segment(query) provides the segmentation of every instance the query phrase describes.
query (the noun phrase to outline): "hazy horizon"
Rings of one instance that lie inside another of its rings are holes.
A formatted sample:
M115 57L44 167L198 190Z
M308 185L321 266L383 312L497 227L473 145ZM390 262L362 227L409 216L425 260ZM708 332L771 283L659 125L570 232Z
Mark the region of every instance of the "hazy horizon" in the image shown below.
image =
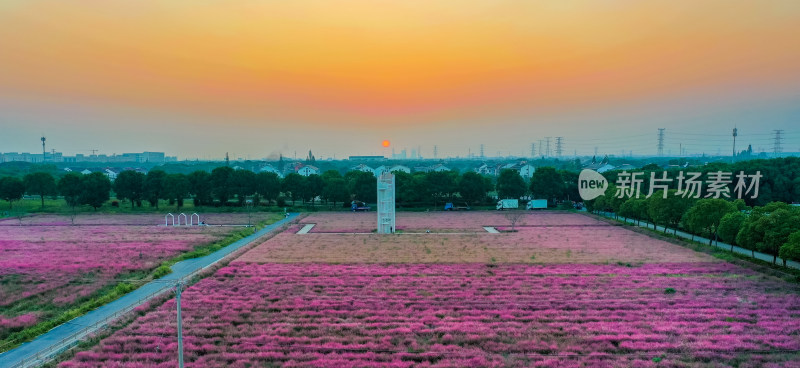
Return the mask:
M430 159L435 144L441 157L475 155L483 143L486 155L530 155L530 145L548 137L564 137L564 155L618 154L655 155L658 128L666 128L664 153L730 153L732 127L738 127L737 149L771 152L775 128L784 130L783 152L800 152L800 46L800 3L793 1L692 1L535 3L514 1L429 2L309 1L266 3L247 1L209 2L66 2L9 0L0 6L0 103L0 152L41 152L40 135L48 137L48 148L69 154L162 151L182 159L236 157L304 156L310 148L318 158L391 153L379 144L387 138L396 150L422 148L422 155Z

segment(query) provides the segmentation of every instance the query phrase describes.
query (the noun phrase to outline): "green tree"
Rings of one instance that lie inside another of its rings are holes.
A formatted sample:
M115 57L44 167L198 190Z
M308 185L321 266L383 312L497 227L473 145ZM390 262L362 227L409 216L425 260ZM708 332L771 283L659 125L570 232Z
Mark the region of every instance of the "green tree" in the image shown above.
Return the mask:
M82 191L80 197L80 203L91 206L95 211L103 205L110 197L111 183L107 176L99 172L95 172L84 176L82 179Z
M144 196L151 206L152 207L158 208L159 199L166 199L165 192L165 181L167 176L166 172L159 170L152 170L147 173L144 182Z
M361 201L368 203L375 203L377 200L377 178L372 174L359 171L350 171L346 173L345 178L347 180L350 193L354 195L355 199Z
M466 172L458 179L458 191L462 199L468 203L472 203L473 204L481 202L487 197L487 193L491 190L491 182L486 178L474 172Z
M666 233L668 225L674 227L674 234L676 234L678 226L683 216L688 209L692 207L692 199L676 195L677 190L668 190L665 197L664 190L659 190L647 199L648 216L656 223L664 225L664 233Z
M690 231L697 233L704 232L709 234L709 246L716 239L720 223L723 217L727 214L737 211L735 206L732 202L722 199L715 199L700 199L686 212L683 218L684 223Z
M349 194L346 181L339 174L339 177L323 177L323 187L322 196L327 201L332 201L335 208L337 202L346 202L349 198Z
M800 261L800 231L796 231L790 235L787 241L780 249L780 256L784 261L784 265L787 259L795 261Z
M224 166L218 167L212 170L211 174L212 194L224 207L227 203L228 199L230 199L234 192L234 185L232 179L234 171L231 167Z
M762 206L754 207L743 223L736 237L736 243L740 246L750 250L753 257L755 251L763 251L767 249L765 241L766 236L770 222L767 218L774 212L780 210L790 210L791 206L782 202L772 202Z
M289 173L281 182L282 191L288 194L292 201L292 206L296 200L300 199L304 191L305 179L302 175L295 173Z
M412 174L399 171L395 173L396 197L396 203L401 206L409 206L418 204L422 202L429 196L427 187L425 183L426 179L425 173L420 172Z
M773 255L773 264L777 263L777 259L781 247L788 242L790 235L795 232L800 231L800 210L794 209L778 209L762 219L767 222L765 229L766 229L763 244L763 251L769 254ZM783 262L784 268L786 265L786 260L784 257Z
M254 190L260 197L265 199L269 204L269 201L275 201L279 195L281 190L281 184L279 176L272 172L261 172L256 174L255 181Z
M527 188L524 180L517 171L509 169L503 169L497 179L496 189L498 193L498 197L501 199L518 199L524 195Z
M118 199L126 200L126 199L131 201L131 209L138 203L141 207L141 201L143 198L145 178L145 174L130 170L125 170L118 175L113 184L113 189Z
M427 189L425 192L435 207L445 201L451 201L454 194L458 191L457 180L458 173L451 171L433 171L424 174L424 184Z
M718 233L720 238L731 245L731 251L733 251L733 246L736 242L736 237L740 230L746 218L746 215L738 211L729 213L723 216L720 222Z
M75 208L81 204L80 200L83 189L82 177L80 174L72 173L68 173L58 180L58 188L59 192L64 198L67 203L71 208L74 215Z
M313 207L316 197L322 195L324 187L324 181L320 175L313 174L306 177L306 183L305 190L307 199L311 200Z
M548 201L555 202L558 197L561 196L563 189L563 179L554 167L538 167L532 176L530 183L530 191L534 198L548 199ZM622 201L618 204L621 205Z
M0 198L8 202L9 202L9 209L13 209L13 202L19 200L23 197L25 190L24 182L18 178L10 177L2 177L0 180Z
M175 201L177 210L184 206L184 199L189 196L191 188L191 183L185 174L168 174L164 180L164 196L171 201Z
M34 172L36 173L26 174L23 180L26 191L31 194L40 196L41 202L41 207L44 208L44 197L47 195L54 195L57 191L56 183L54 178L51 174L43 172Z
M207 171L198 170L189 174L187 178L190 184L190 192L193 196L194 205L198 206L208 205L213 203L212 192L213 187L212 185L211 176Z
M255 187L256 175L254 172L247 170L234 170L231 177L231 181L234 193L240 206L245 204L246 196L252 195L256 192Z

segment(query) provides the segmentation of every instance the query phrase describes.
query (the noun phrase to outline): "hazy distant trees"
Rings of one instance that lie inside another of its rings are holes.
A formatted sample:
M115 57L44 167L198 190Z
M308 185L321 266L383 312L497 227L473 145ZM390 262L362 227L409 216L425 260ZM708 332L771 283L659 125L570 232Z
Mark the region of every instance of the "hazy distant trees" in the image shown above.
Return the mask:
M44 197L47 195L52 195L56 194L57 190L55 179L51 174L43 172L34 172L36 173L26 174L23 180L25 189L30 194L40 196L41 202L41 207L44 208Z
M18 178L10 177L2 177L0 180L0 199L2 199L9 202L9 208L13 210L13 202L21 199L25 193L25 189L24 182Z
M283 180L281 184L282 191L291 199L293 203L301 198L304 189L305 181L303 176L296 173L289 173Z

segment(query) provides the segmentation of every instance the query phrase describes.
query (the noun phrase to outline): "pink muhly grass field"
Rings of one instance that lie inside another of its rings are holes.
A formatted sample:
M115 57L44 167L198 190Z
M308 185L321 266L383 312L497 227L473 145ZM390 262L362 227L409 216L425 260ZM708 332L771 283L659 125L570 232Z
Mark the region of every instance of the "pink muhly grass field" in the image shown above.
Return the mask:
M399 234L386 236L374 234L327 234L323 233L295 234L297 227L273 237L243 255L239 260L264 263L303 262L360 263L491 263L568 263L717 262L714 258L692 250L619 227L620 226L602 225L557 227L551 226L523 227L517 232L512 233L490 234L484 231L464 234Z
M397 230L417 232L426 230L437 231L455 230L477 232L483 232L482 226L510 226L509 220L505 218L505 212L399 212L396 216ZM310 232L314 233L349 233L370 232L376 228L377 216L375 212L340 212L338 213L316 213L308 216L300 221L305 224L317 224ZM601 225L606 223L579 214L554 212L526 212L516 226L566 226L589 225Z
M148 271L157 267L162 261L172 258L197 246L219 240L236 228L191 227L128 226L116 225L66 226L55 225L23 226L0 223L0 338L4 338L7 334L33 324L38 320L47 319L54 314L52 306L63 309L87 296L110 284L115 284L118 277L138 271ZM29 314L41 309L41 313ZM22 307L14 306L22 302Z
M636 266L577 264L546 265L424 264L260 264L236 262L184 291L183 305L185 357L188 367L300 366L305 367L544 367L696 367L737 365L741 367L798 366L800 357L792 351L800 349L799 287L724 262L647 264ZM100 342L98 346L61 363L60 367L174 367L176 359L175 304L173 299Z

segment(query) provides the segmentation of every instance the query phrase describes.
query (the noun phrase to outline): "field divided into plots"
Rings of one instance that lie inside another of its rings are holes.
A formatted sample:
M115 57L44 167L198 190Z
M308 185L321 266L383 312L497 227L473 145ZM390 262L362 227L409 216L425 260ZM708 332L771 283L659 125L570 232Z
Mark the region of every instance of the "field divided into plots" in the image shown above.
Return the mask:
M45 215L0 221L0 341L12 333L46 320L92 296L100 290L132 276L140 277L165 261L197 247L220 240L238 229L234 227L163 227L163 216L144 215L76 216L74 227L70 218L65 216ZM227 224L242 223L242 215L229 216L222 214L207 216Z
M191 367L299 366L304 367L619 367L624 366L661 367L787 367L800 365L800 290L797 286L729 263L577 214L531 213L519 232L494 234L407 234L387 236L319 233L293 234L300 225L262 243L235 261L184 291L183 306L186 364ZM173 367L176 355L174 299L140 317L93 348L61 363L62 367ZM458 224L449 213L413 214L407 228L437 227L478 232L483 225L501 225L497 213L456 214L467 224ZM364 229L368 220L348 226L337 214L318 214L304 218L301 223L325 223L332 228Z

